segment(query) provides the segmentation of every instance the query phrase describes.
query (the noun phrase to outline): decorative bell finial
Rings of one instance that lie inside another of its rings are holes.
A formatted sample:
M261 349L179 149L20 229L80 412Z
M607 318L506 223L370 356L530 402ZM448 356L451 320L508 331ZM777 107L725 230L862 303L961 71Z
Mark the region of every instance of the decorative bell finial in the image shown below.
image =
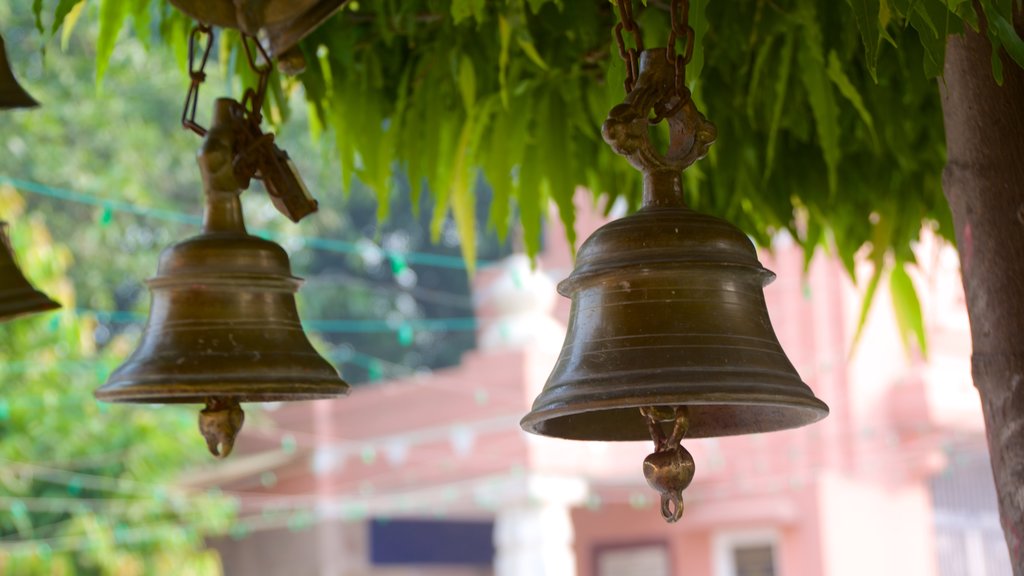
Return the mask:
M679 519L683 511L682 492L694 477L694 461L681 445L682 439L773 431L805 425L825 417L829 410L802 381L783 351L772 329L762 290L775 276L760 265L752 243L741 231L724 220L692 211L683 201L682 170L706 154L717 132L696 108L687 89L676 80L678 69L663 50L648 50L640 55L638 76L624 103L613 108L602 129L605 140L644 175L643 209L598 229L580 248L573 273L558 286L560 294L572 299L570 321L562 352L544 388L521 423L525 431L575 440L654 440L656 450L644 461L644 473L650 485L661 493L662 516L671 523ZM660 154L649 139L649 113L668 120L671 141L667 153Z
M239 195L242 187L236 175L238 154L236 138L247 129L244 111L238 101L217 99L214 117L198 156L206 200L202 233L167 248L161 256L157 276L147 282L152 294L150 316L137 349L95 394L103 401L154 403L206 403L200 415L200 428L213 455L227 457L245 417L238 403L321 399L346 395L350 387L311 345L300 323L294 297L302 281L292 276L287 253L277 244L246 233Z

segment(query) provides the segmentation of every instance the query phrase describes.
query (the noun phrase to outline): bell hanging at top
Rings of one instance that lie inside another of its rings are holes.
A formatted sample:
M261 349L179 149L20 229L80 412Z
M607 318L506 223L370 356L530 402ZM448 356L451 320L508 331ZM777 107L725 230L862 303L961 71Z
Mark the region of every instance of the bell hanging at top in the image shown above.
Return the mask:
M290 64L290 55L301 60L301 53L294 49L298 43L343 6L348 0L171 0L172 4L191 17L205 24L218 27L238 29L251 36L257 36L265 40L268 51L273 58L282 60L288 73L297 73L302 65Z
M528 432L576 440L655 440L656 450L643 465L649 484L662 493L662 514L670 523L682 514L682 492L694 474L693 460L680 444L683 439L774 431L809 424L827 416L828 409L803 382L784 353L771 326L762 289L775 276L761 266L751 241L736 227L723 220L689 210L683 202L682 170L706 154L716 130L696 109L686 89L673 84L674 70L662 50L643 52L637 84L624 103L613 108L602 129L605 140L644 174L643 209L600 228L581 245L572 275L558 285L559 293L572 299L568 333L553 372L521 425ZM668 117L671 141L667 154L657 153L650 140L647 117L651 110Z
M0 35L0 110L18 108L29 108L38 106L38 102L19 84L13 73L7 54L3 38Z
M236 101L218 99L213 121L197 159L203 176L206 202L202 234L168 247L161 256L157 276L147 282L152 294L150 316L137 349L95 394L99 400L118 402L163 403L204 403L208 406L200 413L200 428L212 453L220 458L229 455L243 419L240 402L292 401L330 398L347 394L350 386L340 378L336 370L313 349L301 326L294 297L301 281L291 275L288 255L278 244L247 234L244 225L237 181L233 169Z

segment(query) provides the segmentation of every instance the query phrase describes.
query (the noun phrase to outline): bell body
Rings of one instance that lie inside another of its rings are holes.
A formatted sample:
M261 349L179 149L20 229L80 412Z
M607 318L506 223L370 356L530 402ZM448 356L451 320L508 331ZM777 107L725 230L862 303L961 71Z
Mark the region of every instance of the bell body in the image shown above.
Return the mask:
M167 248L161 255L157 276L147 282L152 295L150 315L138 348L95 394L100 401L166 403L204 403L217 406L236 405L241 402L307 400L345 395L350 389L334 368L315 351L302 329L294 298L301 281L292 276L287 254L278 244L247 234L244 224L238 186L233 171L234 147L233 100L219 99L215 106L214 119L198 157L204 181L206 203L202 233Z
M59 304L34 288L24 276L15 259L14 254L6 233L6 223L0 222L0 236L2 240L0 247L0 321L10 320L21 316L61 308Z
M268 44L270 55L276 58L296 45L299 41L342 7L347 0L171 0L172 4L193 18L213 26L238 29L252 36L262 33Z
M162 254L158 276L147 282L152 294L150 315L139 346L129 360L112 374L107 384L96 392L97 398L108 401L160 403L202 403L213 397L232 398L239 402L301 400L336 397L349 391L335 369L313 349L303 330L293 298L301 282L290 275L289 259L280 245L238 232L203 234L170 247Z
M692 211L681 205L665 207L650 206L598 229L581 247L573 274L559 285L559 292L573 300L568 330L561 354L543 390L521 424L527 431L560 438L601 441L650 439L650 430L639 408L686 406L689 419L688 437L720 436L778 430L809 424L826 416L829 410L802 381L784 353L772 329L762 290L775 276L759 264L752 242L738 229L723 220Z
M38 102L20 85L14 75L10 65L3 39L4 38L0 37L0 110L16 108L28 108L37 106Z

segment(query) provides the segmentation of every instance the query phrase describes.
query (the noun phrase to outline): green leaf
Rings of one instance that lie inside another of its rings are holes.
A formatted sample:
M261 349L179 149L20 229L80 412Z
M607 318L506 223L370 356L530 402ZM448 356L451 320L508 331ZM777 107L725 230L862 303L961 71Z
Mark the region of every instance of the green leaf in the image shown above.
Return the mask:
M858 318L857 328L852 339L850 349L851 356L856 348L862 335L866 322L869 313L873 303L875 294L884 270L882 263L876 261L874 270L862 300L860 312Z
M921 44L925 48L924 59L925 73L927 77L932 78L940 76L943 72L946 44L949 35L962 33L963 29L962 21L948 10L944 2L922 1L913 5L909 18L911 25L917 30Z
M539 144L544 165L544 177L548 184L548 189L558 208L559 214L566 231L569 246L575 246L575 208L573 201L575 195L576 183L572 177L574 172L571 127L572 117L567 108L567 102L557 90L553 90L545 95L545 113L540 119L546 133Z
M60 0L54 12L54 17L51 28L51 35L56 33L63 23L72 9L84 3L84 0Z
M35 19L35 24L37 29L40 34L44 34L45 30L42 20L43 0L33 0L32 7L32 11L34 15Z
M482 163L494 193L489 213L488 225L497 231L500 238L504 239L509 228L510 204L515 187L513 173L516 164L522 160L525 151L528 134L528 129L523 123L523 118L528 118L532 112L533 98L523 95L511 100L508 107L504 107L497 112L489 135L490 145Z
M474 167L472 154L478 149L483 130L494 107L494 101L490 100L478 107L471 109L463 125L455 152L455 162L452 169L451 204L452 213L459 233L461 251L469 275L474 275L477 254L476 239L475 187L478 179L478 170Z
M482 19L486 8L486 0L452 0L450 11L454 22L456 26L468 18L473 17L478 21Z
M61 36L61 49L67 51L71 35L83 11L85 4L84 0L74 5L63 20Z
M877 62L882 39L882 32L885 28L883 21L889 12L887 3L883 4L876 0L846 0L853 11L853 16L860 33L865 52L866 59L865 63L873 79L877 82Z
M871 242L872 247L871 258L873 266L873 272L863 299L857 327L851 345L851 355L855 348L860 338L873 302L878 285L885 268L885 257L893 236L894 224L893 218L885 208L879 208L880 216L872 231Z
M527 35L520 35L517 39L518 44L528 58L535 64L544 71L548 71L550 67L541 56L537 50L532 40Z
M151 38L151 19L150 0L133 0L132 12L133 26L134 33L144 45L149 46Z
M876 147L878 146L878 138L871 113L867 109L863 100L859 92L842 69L842 65L835 51L831 50L829 53L827 73L830 79L837 87L842 95L847 99L857 112L861 119L868 128L873 142Z
M811 13L804 12L804 32L801 38L803 46L797 53L800 74L814 118L818 140L827 168L829 189L834 194L838 187L838 166L840 159L838 111L826 69L822 35L817 18Z
M879 31L883 39L889 42L892 46L896 47L898 46L896 41L888 31L888 27L893 17L892 10L889 4L890 0L880 0L879 7ZM873 79L877 81L877 79L873 74Z
M762 80L770 58L774 53L775 37L771 37L759 42L750 77L751 78L747 92L746 113L751 122L755 122L755 104L761 103L761 98L763 93ZM772 72L776 72L779 62L772 61ZM776 84L776 93L772 95L777 98L778 87ZM775 81L778 82L778 74Z
M1004 1L998 9L992 5L992 0L982 0L982 5L989 24L989 37L992 42L994 53L998 51L998 46L1002 46L1019 67L1024 67L1024 40L1017 32L1012 22L1013 14L1013 3Z
M549 197L548 190L548 182L543 177L542 165L543 159L539 153L539 146L531 145L526 148L523 161L519 168L519 185L517 189L517 197L526 251L531 258L539 254L541 237L543 209Z
M476 76L472 60L467 55L463 55L459 67L458 85L464 106L467 112L471 111L475 108L476 94Z
M699 78L704 66L704 40L709 28L708 19L706 15L706 11L709 0L691 0L689 7L689 23L694 32L694 44L692 58L687 67L688 77L692 82Z
M905 268L904 263L900 262L894 268L890 277L890 287L895 315L899 331L905 348L910 351L912 337L915 339L923 357L927 357L927 344L923 321L921 306L913 283Z
M129 11L129 0L101 0L99 30L97 41L96 68L96 80L97 88L101 85L103 77L107 69L119 35Z
M500 42L499 61L499 82L501 99L504 106L507 110L509 103L508 78L509 55L511 35L511 30L508 21L504 16L500 16L498 20L499 24L499 38Z
M773 96L773 103L770 127L769 128L763 181L768 180L775 165L775 156L778 136L783 113L787 104L787 93L790 80L791 67L793 59L794 41L794 34L787 34L784 41L777 61L778 67L776 72Z

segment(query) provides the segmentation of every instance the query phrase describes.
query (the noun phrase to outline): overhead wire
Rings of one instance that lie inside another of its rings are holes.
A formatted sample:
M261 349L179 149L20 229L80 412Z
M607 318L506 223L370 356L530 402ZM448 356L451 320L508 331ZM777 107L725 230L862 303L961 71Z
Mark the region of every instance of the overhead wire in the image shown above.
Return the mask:
M102 197L92 194L55 187L40 183L4 175L0 175L0 185L7 185L19 190L64 201L70 201L98 207L116 212L120 212L182 224L202 225L202 216L173 210L142 206L116 199ZM250 232L258 236L285 241L300 242L306 247L318 250L347 254L361 254L365 248L354 242L330 238L285 234L265 229L255 229ZM461 257L418 251L404 251L381 249L390 258L398 258L409 264L464 270L469 269L466 263ZM490 261L477 261L477 267L482 268L494 263Z

